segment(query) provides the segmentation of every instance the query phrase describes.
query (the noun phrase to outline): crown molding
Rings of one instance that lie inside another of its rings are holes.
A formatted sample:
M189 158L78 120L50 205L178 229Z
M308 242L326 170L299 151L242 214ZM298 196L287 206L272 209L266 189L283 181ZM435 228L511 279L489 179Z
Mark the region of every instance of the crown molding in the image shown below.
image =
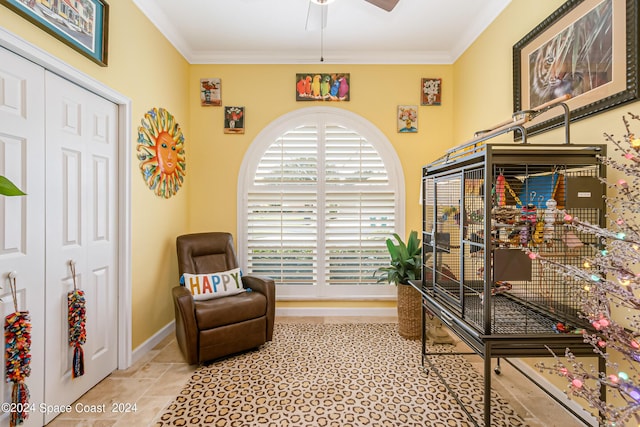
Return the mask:
M281 51L243 51L239 52L213 51L191 53L187 59L191 64L319 64L453 64L453 59L448 52L393 51L395 52L381 51L352 52L325 50L322 56L324 60L320 61L320 52L311 52L307 50L303 52Z

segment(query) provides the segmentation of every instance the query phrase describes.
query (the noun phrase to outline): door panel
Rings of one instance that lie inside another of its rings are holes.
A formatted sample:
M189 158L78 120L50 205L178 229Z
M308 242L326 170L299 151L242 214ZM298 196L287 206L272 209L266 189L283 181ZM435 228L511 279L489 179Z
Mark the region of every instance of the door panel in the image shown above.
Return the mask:
M47 282L47 317L54 320L47 332L46 345L49 361L56 363L56 369L47 370L45 397L48 404L70 404L117 367L117 242L115 235L117 228L116 161L117 157L117 106L52 74L46 74L47 126L47 239L46 248ZM75 379L71 378L72 350L68 343L67 308L67 293L73 289L73 279L69 265L70 260L75 262L77 286L85 291L87 320L86 324L87 340L83 347L85 360L85 375Z
M61 182L58 186L62 200L62 212L61 219L62 229L60 230L63 234L62 239L62 244L67 247L71 245L82 245L81 238L82 222L80 216L81 196L80 191L82 183L80 182L81 168L81 153L69 150L61 150L62 163L59 178ZM49 167L55 166L50 163Z
M0 196L0 315L5 316L15 311L7 273L15 271L16 279L18 310L29 310L32 326L31 373L26 382L31 394L30 402L37 408L44 400L45 321L44 292L45 273L44 232L45 221L44 188L45 159L44 154L44 70L32 63L0 47L0 173L13 181L28 196L12 197ZM42 426L43 416L36 411L31 413L24 426ZM0 395L3 402L10 402L11 384L7 384L3 379L0 383ZM8 413L0 413L0 425L5 426L9 424Z

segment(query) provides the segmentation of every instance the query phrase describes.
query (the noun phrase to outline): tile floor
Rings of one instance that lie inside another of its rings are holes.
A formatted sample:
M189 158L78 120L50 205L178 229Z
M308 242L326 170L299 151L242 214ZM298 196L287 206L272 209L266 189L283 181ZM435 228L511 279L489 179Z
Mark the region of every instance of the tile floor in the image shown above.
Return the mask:
M177 395L197 366L189 366L184 361L172 334L127 370L114 372L80 398L78 402L90 405L110 405L114 402L137 405L135 412L117 414L109 413L92 415L73 413L63 414L47 425L52 427L109 426L125 426L132 427L152 425L154 420ZM526 421L530 427L576 427L584 425L567 413L563 408L505 363L501 366L503 373L498 380L493 380L493 386L504 398L508 399L514 408ZM394 322L398 319L383 317L278 317L275 322L315 322L322 323L373 322ZM478 370L482 370L482 359L473 356L477 361Z

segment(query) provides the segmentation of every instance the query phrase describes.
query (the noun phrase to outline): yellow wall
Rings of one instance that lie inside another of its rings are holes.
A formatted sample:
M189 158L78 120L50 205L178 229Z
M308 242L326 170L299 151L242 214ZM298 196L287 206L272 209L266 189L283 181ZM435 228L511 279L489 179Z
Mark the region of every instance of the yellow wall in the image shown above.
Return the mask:
M259 132L277 118L296 109L319 105L343 108L360 115L377 126L390 140L398 154L405 173L407 215L406 229L421 230L421 215L419 200L421 166L440 155L443 150L451 144L452 104L452 65L323 65L193 65L190 70L189 88L191 109L192 137L188 153L189 180L198 183L193 186L191 195L193 202L189 208L190 227L192 231L223 230L236 233L237 176L245 153ZM295 102L295 74L307 72L350 72L351 102ZM245 135L223 134L223 109L219 107L201 107L198 90L200 78L221 77L223 106L245 106ZM421 77L439 77L443 79L443 106L419 106ZM399 104L419 105L418 134L397 133L396 112Z
M0 5L0 26L57 57L74 67L128 97L132 100L132 186L131 190L132 218L132 339L134 349L172 320L174 316L170 292L177 276L177 267L175 257L175 236L186 231L188 226L185 212L187 207L189 180L177 195L169 200L160 199L147 189L141 177L135 153L135 144L137 140L137 128L145 112L154 107L164 107L174 114L188 141L192 138L189 123L189 65L185 60L146 18L133 3L127 0L110 1L109 67L100 67L5 7ZM126 33L118 29L129 29Z
M223 230L237 234L237 195L238 173L245 154L258 133L279 117L296 109L319 105L343 108L361 116L377 126L392 143L402 163L406 192L406 235L412 230L421 230L420 190L421 166L434 159L451 144L452 116L452 65L327 65L195 65L191 67L190 79L192 143L189 149L189 179L199 183L192 187L189 215L191 231ZM351 100L347 102L295 102L296 73L310 73L323 72L350 73ZM200 78L221 77L223 106L245 106L245 134L223 134L223 107L200 107L199 86ZM418 134L401 134L397 132L396 107L403 104L419 105ZM424 76L443 78L442 106L420 106L421 80ZM295 301L279 302L276 307L344 307L390 307L386 301L353 301L347 304L336 301Z
M525 0L514 0L503 12L481 35L454 64L454 78L456 82L454 96L454 137L456 145L470 139L476 131L488 128L510 118L513 111L512 47L517 42L562 4L564 0L531 1Z
M451 65L323 65L193 65L190 70L190 95L192 138L188 153L188 179L198 183L192 187L189 210L190 230L194 232L222 230L237 234L237 195L238 173L245 154L259 132L279 117L296 109L319 105L343 108L360 115L377 126L393 144L403 166L406 191L406 235L411 230L421 230L420 189L421 166L434 159L451 144L452 114L452 92ZM295 102L295 73L324 72L350 73L351 100L347 102ZM223 134L223 107L200 107L199 84L201 78L219 77L222 81L222 105L245 107L245 134ZM418 134L401 134L397 132L396 114L397 106L403 104L419 105ZM438 77L443 79L442 106L419 106L422 77ZM351 302L346 304L336 301L295 301L279 302L276 307L345 307L389 307L388 302L378 301Z

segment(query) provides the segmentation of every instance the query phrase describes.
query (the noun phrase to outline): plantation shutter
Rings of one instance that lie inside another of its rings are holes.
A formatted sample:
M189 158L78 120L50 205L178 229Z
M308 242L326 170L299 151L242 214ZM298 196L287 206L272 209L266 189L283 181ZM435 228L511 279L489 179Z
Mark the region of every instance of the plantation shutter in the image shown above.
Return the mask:
M325 130L325 197L324 204L325 220L324 225L325 247L326 282L331 285L356 284L370 284L375 283L372 277L375 270L380 266L388 264L388 254L384 240L394 232L395 197L389 186L389 181L385 165L376 149L367 141L356 133L339 126L328 126Z
M318 171L318 134L316 126L303 126L287 132L267 149L258 166L253 183L254 190L248 194L248 266L253 273L267 275L282 285L312 285L317 283L318 263L317 255L318 225L318 197L317 193Z
M257 165L246 195L246 209L247 267L252 273L271 276L279 286L320 286L316 295L337 296L344 285L378 285L373 275L377 268L388 264L389 260L385 240L395 232L397 198L383 160L374 146L355 131L340 125L320 122L297 127L283 133L268 146Z

